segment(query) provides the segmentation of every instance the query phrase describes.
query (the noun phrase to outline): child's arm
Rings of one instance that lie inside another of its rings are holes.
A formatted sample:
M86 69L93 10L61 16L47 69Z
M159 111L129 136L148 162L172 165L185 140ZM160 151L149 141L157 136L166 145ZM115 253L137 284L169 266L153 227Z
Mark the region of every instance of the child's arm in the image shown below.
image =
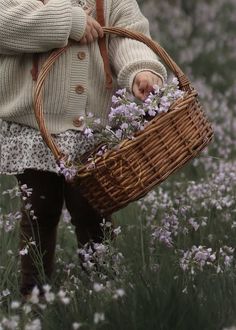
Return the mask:
M144 101L147 97L153 90L153 86L156 85L162 86L164 81L163 82L163 78L160 75L150 71L146 70L144 71L138 72L135 76L134 81L133 79L132 91L135 96L141 100Z
M166 70L162 63L158 59L152 50L142 43L128 38L112 37L110 41L109 48L110 60L118 78L118 84L122 87L128 88L131 92L132 90L135 76L140 72L146 70L157 74L163 80L165 80L167 75ZM112 11L110 21L111 25L122 27L132 30L138 31L150 37L149 30L149 24L147 19L142 14L137 4L136 0L113 0L112 7Z
M41 1L33 0L0 0L0 54L32 53L39 52L45 52L51 49L63 47L67 44L69 38L79 41L85 32L86 24L86 13L81 7L73 7L70 1L66 0L51 0L44 5Z

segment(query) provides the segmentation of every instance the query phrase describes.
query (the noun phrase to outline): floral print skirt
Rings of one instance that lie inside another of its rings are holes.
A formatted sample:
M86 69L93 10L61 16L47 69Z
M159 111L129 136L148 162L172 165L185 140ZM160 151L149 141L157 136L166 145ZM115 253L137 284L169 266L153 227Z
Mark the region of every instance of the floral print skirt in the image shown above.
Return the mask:
M23 173L25 169L33 169L54 172L58 172L55 159L52 153L43 140L39 131L33 128L15 123L3 121L0 124L0 174L11 174L11 175ZM82 132L74 130L68 130L58 134L54 134L54 138L61 151L65 154L70 156L71 161L75 160L79 156L90 150L94 147L94 142L92 139L88 139Z

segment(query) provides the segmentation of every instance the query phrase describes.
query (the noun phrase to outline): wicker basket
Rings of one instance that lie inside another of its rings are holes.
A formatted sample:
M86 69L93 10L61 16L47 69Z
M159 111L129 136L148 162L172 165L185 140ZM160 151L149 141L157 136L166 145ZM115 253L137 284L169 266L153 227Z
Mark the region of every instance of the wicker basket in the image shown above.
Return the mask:
M120 28L104 28L104 32L135 39L144 43L148 46L160 57L179 80L180 88L186 92L184 97L174 102L167 113L159 115L150 121L146 128L136 134L134 140L124 140L120 145L119 149L107 151L103 157L98 157L95 161L96 167L90 170L85 166L79 168L78 173L79 182L82 192L89 202L100 214L107 215L118 210L131 202L140 198L150 191L154 186L162 182L171 174L199 154L202 149L208 145L213 136L213 131L197 98L197 93L194 89L185 75L162 47L144 35L139 33ZM35 92L35 112L40 131L45 141L55 156L56 160L60 160L64 156L60 151L45 126L42 101L43 85L49 71L55 61L70 45L64 48L54 51L44 65L39 75Z

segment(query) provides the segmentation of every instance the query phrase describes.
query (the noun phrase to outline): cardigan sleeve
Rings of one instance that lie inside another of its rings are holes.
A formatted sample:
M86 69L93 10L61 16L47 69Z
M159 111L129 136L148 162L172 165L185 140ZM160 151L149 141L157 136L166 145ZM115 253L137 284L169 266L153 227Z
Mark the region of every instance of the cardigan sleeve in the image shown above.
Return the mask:
M160 76L164 81L167 77L166 69L159 60L157 56L148 46L138 41L120 37L111 37L109 45L109 53L112 66L117 76L119 86L132 90L133 81L136 74L141 71L146 70L153 72ZM140 32L150 37L148 20L144 17L140 10L136 0L113 0L113 6L110 18L110 25L118 27L122 27Z
M86 15L83 9L79 7L73 7L70 0L50 0L45 6L41 1L33 0L0 0L0 54L32 53L39 52L45 52L55 48L59 48L65 46L68 42L69 38L79 41L84 33L86 25Z

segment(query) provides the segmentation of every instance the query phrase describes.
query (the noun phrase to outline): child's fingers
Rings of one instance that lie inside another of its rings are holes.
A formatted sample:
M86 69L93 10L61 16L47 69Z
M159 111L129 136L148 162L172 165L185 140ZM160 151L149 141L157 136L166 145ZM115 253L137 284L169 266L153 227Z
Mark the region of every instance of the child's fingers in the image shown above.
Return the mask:
M145 100L145 97L143 91L140 90L137 84L134 84L133 87L133 92L134 96L143 101Z
M104 34L103 29L99 23L95 20L94 19L93 26L97 32L99 37L102 38L103 38Z
M87 20L85 32L83 36L80 41L82 44L86 43L90 43L94 41L100 37L101 39L104 35L103 29L102 27L93 17L88 14L91 13L92 8L90 8L85 11L87 15Z
M93 7L86 7L85 12L88 14L86 15L91 15L92 11L93 11Z

